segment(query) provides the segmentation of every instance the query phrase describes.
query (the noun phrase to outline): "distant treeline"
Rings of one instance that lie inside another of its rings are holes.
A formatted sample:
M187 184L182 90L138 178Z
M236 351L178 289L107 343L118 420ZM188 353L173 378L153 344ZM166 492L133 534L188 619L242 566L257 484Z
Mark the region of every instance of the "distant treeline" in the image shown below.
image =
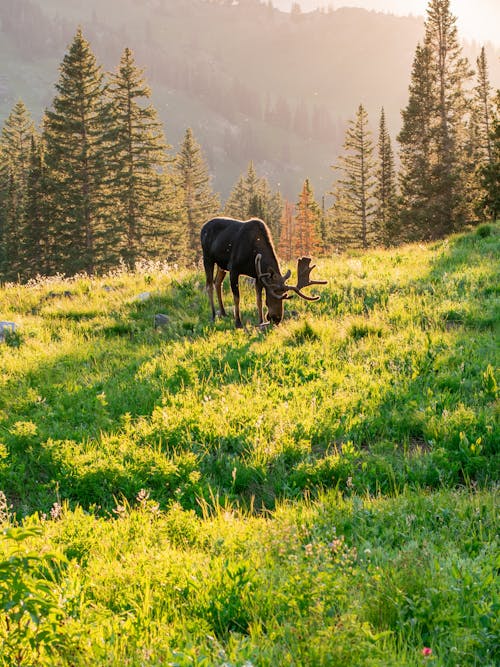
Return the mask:
M241 219L259 215L269 224L281 257L288 260L300 254L324 254L348 247L364 248L441 237L474 222L498 216L500 205L500 91L493 95L484 48L477 56L475 72L463 55L448 0L430 0L423 41L415 51L407 106L402 110L403 126L398 136L399 170L383 107L380 113L375 141L366 109L361 103L345 131L343 149L334 166L331 190L325 193L333 203L317 202L309 178L305 178L295 203L284 200L254 168L256 146L250 133L244 146L249 162L246 172L238 177L223 208L218 194L213 191L206 159L191 128L187 128L177 154L168 146L141 69L137 67L131 49L125 49L115 72L106 75L79 28L62 62L54 99L37 130L22 100L16 103L5 123L0 138L0 279L4 281L27 280L42 275L104 272L122 263L132 268L140 261L157 259L188 263L199 260L199 228L208 217L221 211ZM300 127L300 117L307 118L305 106L292 111L284 99L277 97L252 112L265 114L268 123ZM330 119L318 110L314 122L318 136L331 132ZM244 83L239 97L245 98Z

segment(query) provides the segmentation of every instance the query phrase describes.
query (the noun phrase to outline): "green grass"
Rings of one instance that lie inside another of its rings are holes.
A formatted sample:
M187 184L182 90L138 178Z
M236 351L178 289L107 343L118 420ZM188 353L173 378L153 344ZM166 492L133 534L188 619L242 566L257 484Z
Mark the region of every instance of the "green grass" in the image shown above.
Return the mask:
M235 331L230 317L211 326L201 273L157 268L96 278L54 279L27 286L7 285L0 292L0 317L18 323L17 332L0 345L0 516L5 528L0 548L0 665L89 665L493 665L498 663L498 553L496 513L499 460L499 286L500 228L491 224L488 235L481 229L434 244L344 256L319 262L318 273L329 280L316 304L290 300L282 326L258 330L252 287L242 284L244 331ZM168 314L167 326L154 329L154 314Z

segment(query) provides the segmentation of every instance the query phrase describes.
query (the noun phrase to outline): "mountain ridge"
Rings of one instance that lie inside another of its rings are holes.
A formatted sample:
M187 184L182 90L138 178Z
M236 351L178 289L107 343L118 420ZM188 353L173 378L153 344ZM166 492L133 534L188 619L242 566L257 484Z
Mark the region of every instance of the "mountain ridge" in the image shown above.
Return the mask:
M319 195L328 191L334 177L330 169L342 145L347 119L352 118L360 102L369 112L372 130L376 134L380 110L383 105L393 137L399 128L401 108L405 106L415 45L423 34L423 20L352 8L341 8L327 13L315 12L292 15L253 0L234 4L201 0L150 0L138 7L130 0L88 0L84 8L75 0L4 0L0 9L0 57L8 63L0 82L0 123L18 99L22 98L38 122L54 95L58 67L79 24L105 69L114 69L124 48L130 46L152 89L154 103L165 126L167 139L175 148L189 125L202 145L214 177L214 187L225 197L250 160L254 160L259 172L288 197L295 198L305 177L310 177Z

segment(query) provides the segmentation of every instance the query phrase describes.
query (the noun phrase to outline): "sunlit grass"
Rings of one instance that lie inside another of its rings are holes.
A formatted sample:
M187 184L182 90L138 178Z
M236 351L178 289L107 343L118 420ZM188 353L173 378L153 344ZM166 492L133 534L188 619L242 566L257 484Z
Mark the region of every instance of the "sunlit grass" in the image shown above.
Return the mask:
M4 534L0 587L0 634L11 635L0 664L336 665L421 665L424 646L432 649L429 665L496 664L497 633L494 588L499 427L498 379L499 235L497 225L488 237L473 232L433 244L319 260L317 273L329 281L314 305L291 299L282 326L258 329L253 287L242 280L244 331L235 330L231 317L211 325L201 272L155 267L98 278L52 279L27 286L9 285L0 290L1 319L17 322L17 331L0 345L0 516L4 526L36 527L34 534ZM41 606L28 624L22 606L7 610L14 581L21 599L30 589ZM155 327L154 316L167 315L166 326ZM22 560L31 548L38 558ZM44 557L53 550L64 560ZM7 627L19 619L15 635Z

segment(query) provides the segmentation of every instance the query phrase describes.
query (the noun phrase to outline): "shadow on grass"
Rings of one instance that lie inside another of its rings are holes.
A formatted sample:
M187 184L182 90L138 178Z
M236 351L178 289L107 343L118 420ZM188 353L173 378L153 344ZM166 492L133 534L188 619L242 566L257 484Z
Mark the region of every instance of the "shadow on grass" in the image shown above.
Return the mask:
M47 319L58 324L60 340L64 338L65 326L81 334L82 346L50 360L42 359L8 387L0 406L7 416L0 425L0 436L5 444L4 458L0 460L0 488L21 512L47 510L59 497L68 498L87 507L94 505L113 507L113 496L133 499L141 488L153 488L164 504L170 499L183 499L185 504L196 504L195 494L201 492L195 476L188 477L196 468L191 457L173 457L155 442L136 452L107 451L108 461L99 457L99 444L123 430L124 422L150 416L165 391L173 395L185 389L188 376L180 363L168 377L159 372L150 375L139 371L157 357L168 355L169 346L189 341L193 343L215 331L235 329L231 317L209 324L208 306L204 292L196 287L196 279L189 278L184 282L174 282L170 288L147 299L124 303L115 313L107 313L103 324L100 312L71 308ZM228 380L249 370L251 359L247 332L240 335L236 347L230 344L223 354L205 358L201 355L193 380L193 384L210 380L211 375L223 368L228 370ZM167 311L167 326L154 328L154 314ZM75 476L76 465L77 460L82 474ZM258 330L248 326L250 335ZM185 434L178 433L180 442Z
M156 434L133 449L124 448L118 437L126 420L149 418L166 393L171 396L217 379L216 389L229 389L233 382L251 382L258 354L250 345L260 334L251 324L245 332L233 333L232 317L210 324L207 298L196 275L148 299L125 304L104 323L85 318L81 321L86 347L31 369L9 400L9 414L0 431L6 452L0 463L0 487L19 511L47 510L59 495L87 508L96 505L110 512L117 497L132 500L145 487L163 507L176 500L186 507L196 507L197 496L209 500L218 492L222 498L256 507L273 507L277 498L290 498L336 485L348 492L390 492L409 484L432 486L459 483L465 479L491 479L498 471L498 429L494 421L495 379L486 377L488 367L498 367L498 236L482 239L470 234L439 245L440 251L427 274L405 287L440 303L445 299L454 303L431 323L421 317L419 326L428 331L437 326L452 334L445 349L429 337L427 347L419 352L414 365L402 366L394 383L381 390L369 413L353 427L335 426L320 415L311 438L311 451L279 453L261 466L246 461L243 454L253 446L252 432L245 429L236 437L216 436L206 448L199 447L206 435L188 420L166 436L173 442L165 442ZM169 346L189 342L193 344L220 331L231 331L226 349L200 350L183 357L166 377L160 365L149 373L138 372L158 355L169 355ZM376 294L358 293L365 314L377 306L386 307L390 299L382 287ZM248 287L244 291L245 319L252 322L255 317L253 291ZM162 311L169 317L165 327L154 329L154 315ZM81 322L70 314L66 319L75 327ZM481 275L467 272L472 265Z

